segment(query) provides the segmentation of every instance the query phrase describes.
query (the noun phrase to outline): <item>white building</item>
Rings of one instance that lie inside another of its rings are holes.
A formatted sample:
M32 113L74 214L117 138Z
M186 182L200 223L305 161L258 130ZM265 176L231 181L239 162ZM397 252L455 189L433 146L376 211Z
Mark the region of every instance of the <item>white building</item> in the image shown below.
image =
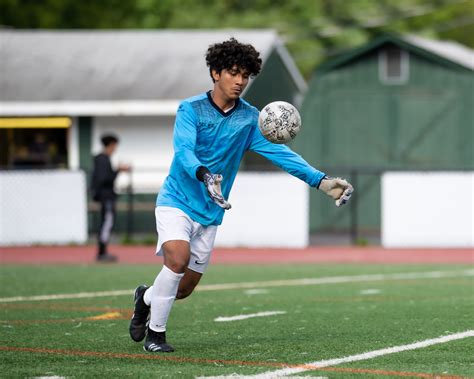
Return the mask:
M88 175L92 162L92 155L100 151L99 136L107 132L112 132L120 137L121 143L115 159L133 165L132 179L134 191L144 203L134 205L134 230L153 232L153 202L172 160L172 136L175 113L180 100L211 89L212 81L204 58L209 45L234 37L241 42L252 44L261 54L264 63L260 75L250 82L244 95L246 99L259 108L271 101L284 100L297 105L301 103L306 86L305 82L278 35L272 30L206 30L118 31L37 31L3 30L0 34L0 168L33 168L60 167L72 170L82 169ZM307 234L306 196L302 195L300 224L286 218L303 235ZM254 168L267 162L258 156L248 153L241 167ZM118 230L126 229L126 204L119 204ZM31 153L39 146L48 150L48 159L42 160ZM130 181L129 175L120 175L119 188L123 189ZM227 218L230 224L240 222L236 210ZM89 231L95 230L93 212L89 212ZM288 191L288 184L279 186L272 182L272 188ZM293 236L287 239L291 244L296 241ZM297 243L302 246L306 243L304 238ZM233 236L233 241L241 240L239 236ZM297 209L294 203L287 209ZM254 217L255 223L263 220ZM238 179L235 187L240 188Z
M209 45L233 37L240 41L253 44L262 56L264 63L260 76L249 85L244 97L259 107L273 100L285 100L299 105L306 86L305 82L277 34L271 30L221 30L213 31L191 30L159 31L0 31L0 38L2 62L0 80L0 140L4 140L0 157L0 166L9 167L25 163L15 156L33 143L40 129L47 140L54 143L57 154L56 161L47 163L90 171L91 155L100 149L99 136L108 131L120 136L122 143L115 159L132 164L135 170L134 179L135 190L155 193L169 166L172 156L172 134L175 112L180 100L211 89L212 83L204 56Z

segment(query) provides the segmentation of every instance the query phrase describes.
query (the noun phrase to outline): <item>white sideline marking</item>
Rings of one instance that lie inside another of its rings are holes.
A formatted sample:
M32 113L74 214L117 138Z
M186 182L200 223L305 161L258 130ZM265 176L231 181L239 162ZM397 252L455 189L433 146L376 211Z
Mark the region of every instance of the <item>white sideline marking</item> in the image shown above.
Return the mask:
M110 296L131 295L134 293L134 290L117 290L113 291L86 292L77 293L61 294L44 295L32 296L22 296L12 297L0 298L0 303L12 302L31 301L55 300L62 299L70 299L89 298Z
M245 314L233 316L225 317L218 317L214 319L214 321L219 322L225 322L242 320L257 317L265 317L269 316L282 314L286 314L286 311L263 311L265 312L260 312L252 314Z
M243 378L264 379L276 378L313 370L320 368L332 366L340 364L371 359L386 355L412 350L428 347L434 345L445 343L470 337L474 337L474 330L468 330L466 331L425 340L405 345L395 346L354 355L335 359L323 360L312 362L302 365L302 367L288 368L265 372L265 373L249 376L242 376Z
M360 282L371 281L396 280L443 278L465 276L474 276L474 269L454 271L442 271L422 272L383 274L354 275L352 276L338 276L315 278L310 278L254 282L236 283L220 284L202 285L195 290L206 291L233 289L267 287L293 286L331 284Z
M474 269L467 269L469 270L420 272L385 274L376 274L345 276L338 276L315 278L310 278L253 282L217 284L202 285L196 288L197 291L208 291L272 287L291 286L314 285L377 281L392 280L402 280L444 278L457 277L465 277L474 276ZM65 294L42 295L34 296L21 296L0 298L0 303L27 301L36 301L66 299L88 298L112 296L132 295L135 290L116 290L114 291L86 292Z
M361 290L359 293L362 295L372 295L381 293L381 290L377 289L364 289L366 290Z
M269 291L266 289L249 289L244 291L245 294L250 296L255 295L267 294Z
M234 374L228 376L208 377L200 377L195 379L218 379L244 378L261 379L292 378L297 378L293 376L289 377L287 376L290 375L336 365L346 363L371 359L382 356L400 352L418 349L428 347L433 345L445 343L470 337L474 337L474 330L467 330L467 331L425 340L405 345L395 346L355 355L333 359L317 361L299 365L293 368L291 367L263 373L249 376Z

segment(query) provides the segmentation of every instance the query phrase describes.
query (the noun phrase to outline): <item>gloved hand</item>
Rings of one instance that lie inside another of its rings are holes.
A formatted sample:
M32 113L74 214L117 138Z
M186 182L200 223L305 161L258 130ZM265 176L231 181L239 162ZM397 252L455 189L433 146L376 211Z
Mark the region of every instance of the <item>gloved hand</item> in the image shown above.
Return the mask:
M335 200L335 204L338 208L348 202L354 190L351 184L344 179L340 178L334 178L325 176L322 180L318 188Z
M223 181L223 176L219 174L212 174L207 172L203 174L203 181L207 189L209 195L214 202L221 207L227 210L231 209L231 204L225 200L222 194L221 185L222 179Z

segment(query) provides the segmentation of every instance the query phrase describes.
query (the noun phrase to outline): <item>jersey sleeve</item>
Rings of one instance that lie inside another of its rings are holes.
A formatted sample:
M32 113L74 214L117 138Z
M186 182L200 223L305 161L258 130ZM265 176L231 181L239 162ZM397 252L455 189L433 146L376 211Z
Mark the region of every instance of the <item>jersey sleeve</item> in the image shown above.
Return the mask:
M313 187L318 187L320 182L324 178L325 173L318 170L312 166L298 154L293 151L287 146L283 144L274 144L265 139L261 133L258 127L254 127L253 134L248 149L255 152L271 161L272 163L296 177L304 181L309 185Z
M178 109L175 124L173 140L174 149L176 158L180 161L185 170L192 178L196 178L196 171L202 164L195 155L195 149L197 133L197 117L191 105L187 102L182 102Z

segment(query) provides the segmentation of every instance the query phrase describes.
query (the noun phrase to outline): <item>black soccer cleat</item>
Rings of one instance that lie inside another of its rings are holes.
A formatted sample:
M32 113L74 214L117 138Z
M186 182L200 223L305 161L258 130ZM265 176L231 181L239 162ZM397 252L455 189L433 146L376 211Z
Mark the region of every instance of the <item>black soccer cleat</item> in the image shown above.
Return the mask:
M166 343L166 332L156 332L148 328L147 333L147 337L143 347L145 351L157 353L162 352L168 353L169 352L173 352L174 348L170 345Z
M144 301L144 293L149 288L145 285L142 285L136 288L134 296L134 312L131 320L129 326L129 332L132 339L136 342L142 341L145 337L148 324L149 315L150 311L150 306L146 305Z

